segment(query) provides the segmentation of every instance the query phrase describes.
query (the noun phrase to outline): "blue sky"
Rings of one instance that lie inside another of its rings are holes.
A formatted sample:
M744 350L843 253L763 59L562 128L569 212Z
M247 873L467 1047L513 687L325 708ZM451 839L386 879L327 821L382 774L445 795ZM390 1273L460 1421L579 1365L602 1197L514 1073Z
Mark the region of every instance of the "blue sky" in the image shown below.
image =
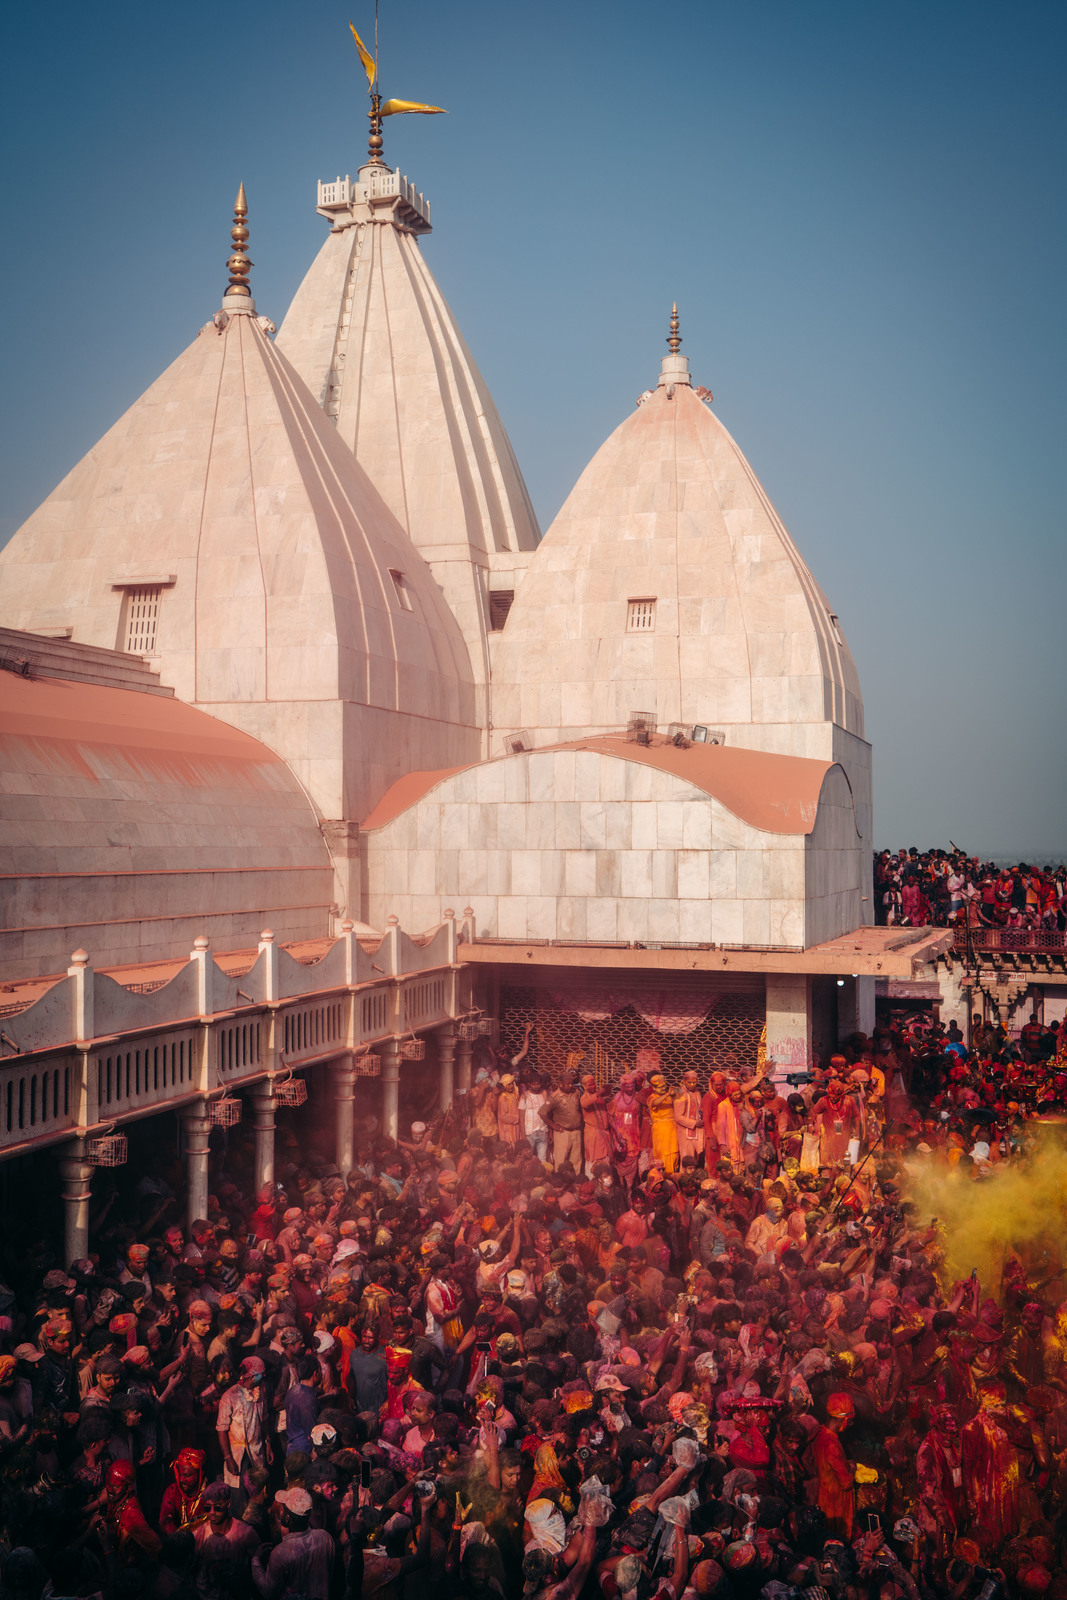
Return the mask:
M545 527L588 459L657 373L671 300L678 298L686 352L841 617L859 667L875 755L877 841L893 845L953 840L987 853L1067 851L1064 654L1067 578L1062 504L1067 10L1062 4L856 3L832 0L678 0L670 9L632 0L383 2L381 32L384 91L447 106L449 116L388 123L386 153L432 200L436 230L423 247L503 414ZM370 0L268 0L234 11L194 0L168 8L113 0L99 8L61 4L7 13L3 103L5 248L0 262L7 321L0 439L0 537L6 537L190 339L224 288L230 202L240 178L248 189L256 301L278 321L324 234L314 210L314 181L356 170L365 147L366 97L346 22L373 31Z

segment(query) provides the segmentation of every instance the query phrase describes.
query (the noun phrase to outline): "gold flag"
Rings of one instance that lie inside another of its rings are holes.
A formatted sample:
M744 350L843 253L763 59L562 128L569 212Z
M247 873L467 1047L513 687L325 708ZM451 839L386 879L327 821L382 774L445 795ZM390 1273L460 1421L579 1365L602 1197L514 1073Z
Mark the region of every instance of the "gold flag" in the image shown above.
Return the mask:
M442 114L446 114L445 108L393 98L386 101L381 105L379 113L383 117L401 113Z
M362 64L367 75L369 87L373 87L376 74L376 64L374 59L362 42L351 21L350 28Z

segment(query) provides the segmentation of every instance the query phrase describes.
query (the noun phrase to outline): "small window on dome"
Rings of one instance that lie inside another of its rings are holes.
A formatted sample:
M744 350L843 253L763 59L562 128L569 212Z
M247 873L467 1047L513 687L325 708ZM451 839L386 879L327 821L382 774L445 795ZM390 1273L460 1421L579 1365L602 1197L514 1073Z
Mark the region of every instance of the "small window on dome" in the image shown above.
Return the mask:
M390 569L390 574L399 603L405 611L412 611L413 607L410 594L404 574L398 570Z
M162 586L153 586L128 587L125 592L124 641L122 648L125 652L140 655L154 655L156 651L156 642Z
M653 631L655 627L656 598L633 598L628 601L627 622L627 631L633 632L646 631Z
M835 639L838 645L844 646L844 639L840 628L839 619L836 614L829 612L828 616Z

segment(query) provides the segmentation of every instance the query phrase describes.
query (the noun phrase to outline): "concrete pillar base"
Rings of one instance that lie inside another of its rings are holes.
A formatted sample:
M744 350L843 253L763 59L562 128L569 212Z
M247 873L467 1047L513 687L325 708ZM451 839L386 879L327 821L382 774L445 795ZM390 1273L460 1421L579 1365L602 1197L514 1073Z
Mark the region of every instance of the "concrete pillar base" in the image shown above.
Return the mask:
M85 1258L88 1254L89 1212L93 1166L85 1158L85 1141L79 1137L64 1147L57 1163L62 1182L61 1193L64 1204L64 1264L68 1268L73 1261Z
M471 1082L473 1044L469 1041L459 1040L456 1045L455 1064L455 1092L466 1094L470 1092Z
M208 1169L210 1125L204 1103L198 1105L182 1113L188 1186L187 1207L187 1227L191 1228L192 1223L207 1216L209 1185Z
M766 974L766 1053L768 1074L780 1082L788 1074L808 1070L811 1061L812 1030L811 978L805 975Z
M276 1102L271 1083L255 1085L249 1095L253 1113L253 1126L255 1138L254 1171L254 1188L257 1193L261 1188L275 1183L275 1122Z
M354 1134L353 1125L355 1090L355 1071L351 1053L347 1053L330 1066L336 1124L335 1160L342 1176L346 1176L353 1166L354 1154Z
M382 1135L395 1141L399 1134L399 1042L391 1039L382 1049L381 1055Z
M440 1076L439 1081L438 1110L446 1113L452 1105L454 1091L454 1062L456 1046L454 1025L450 1023L437 1030L437 1038Z

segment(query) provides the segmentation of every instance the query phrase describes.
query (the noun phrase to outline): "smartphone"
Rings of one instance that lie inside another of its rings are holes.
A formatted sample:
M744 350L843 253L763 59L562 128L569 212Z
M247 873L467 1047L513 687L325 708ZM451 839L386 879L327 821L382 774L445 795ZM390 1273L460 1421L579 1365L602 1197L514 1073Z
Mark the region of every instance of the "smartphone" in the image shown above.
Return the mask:
M877 1532L881 1530L881 1524L878 1515L874 1513L868 1513L867 1521L868 1525L868 1531L872 1533Z
M360 1464L360 1487L364 1489L369 1489L372 1471L372 1467L369 1461L362 1460Z
M486 1353L491 1351L491 1341L485 1340L477 1340L475 1343L475 1347L479 1352Z

